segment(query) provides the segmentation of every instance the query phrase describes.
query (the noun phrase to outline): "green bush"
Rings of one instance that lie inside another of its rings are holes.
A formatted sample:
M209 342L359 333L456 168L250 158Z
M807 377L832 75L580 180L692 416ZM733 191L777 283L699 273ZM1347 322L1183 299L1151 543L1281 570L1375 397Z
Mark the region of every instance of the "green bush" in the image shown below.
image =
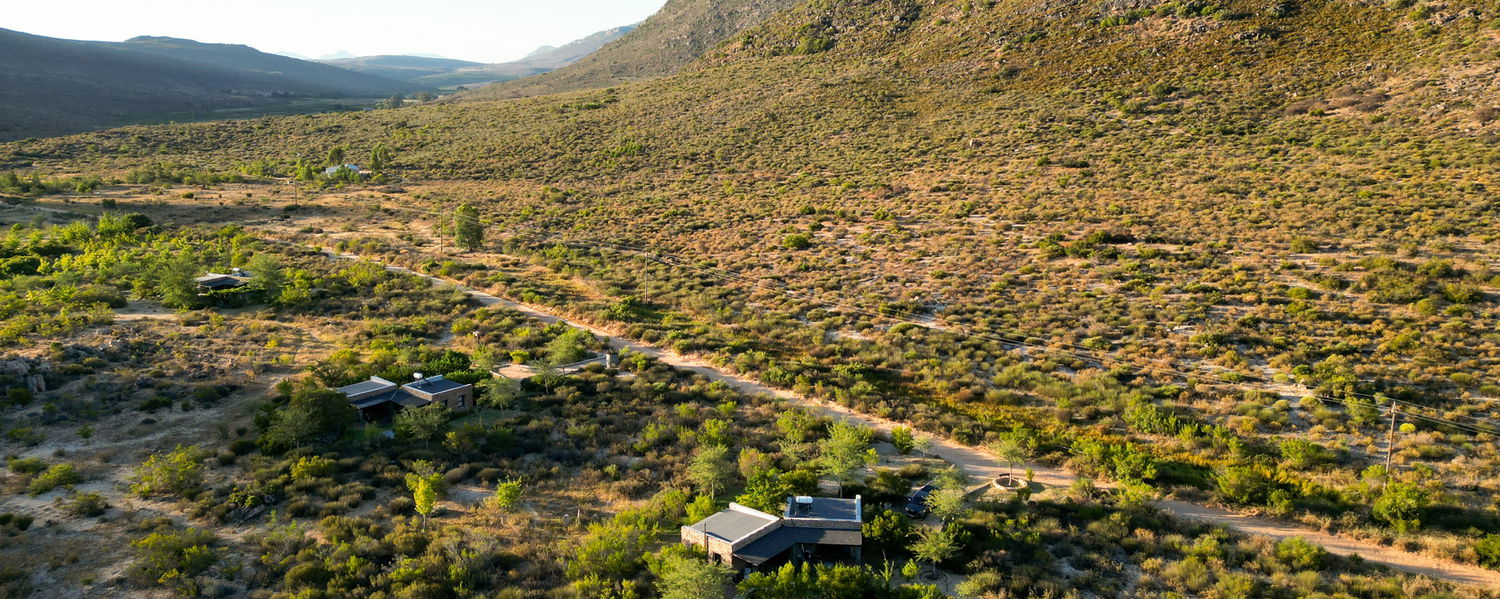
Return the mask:
M33 399L33 393L28 389L24 387L12 387L7 390L7 399L10 404L25 406L29 404Z
M1215 476L1215 485L1220 496L1225 500L1236 504L1252 505L1262 503L1271 487L1271 482L1259 469L1249 466L1230 466L1225 468Z
M335 470L335 465L332 460L317 456L305 456L297 459L291 466L290 471L291 476L294 481L307 481L331 476Z
M1479 540L1475 545L1475 549L1479 562L1484 566L1496 569L1500 569L1500 534L1490 534Z
M1372 511L1377 519L1390 525L1399 533L1403 534L1414 531L1422 525L1418 517L1431 501L1430 494L1416 484L1407 482L1391 482L1386 485L1372 507Z
M65 508L68 512L78 516L91 517L98 516L106 512L110 506L107 500L101 494L88 492L86 493L77 493L65 504Z
M320 563L301 563L289 569L284 577L284 581L287 586L293 588L320 588L327 584L333 575Z
M184 447L180 445L167 454L152 454L135 472L130 490L133 494L143 497L170 495L189 497L197 492L202 486L203 470L200 453L197 446Z
M915 436L909 427L899 426L892 429L891 434L891 439L892 443L900 454L904 455L908 454L916 448L916 440Z
M7 466L10 471L17 474L26 475L32 475L40 473L47 469L46 463L42 459L31 457L26 458L7 458Z
M1303 469L1323 463L1332 459L1332 453L1317 443L1303 439L1289 439L1281 443L1279 447L1284 462L1287 467L1295 469Z
M29 486L29 494L34 495L40 495L61 486L70 486L82 481L82 477L71 464L58 464L52 466L32 480Z
M29 529L34 519L31 515L7 513L0 513L0 528L7 527L14 527L15 529L23 531Z
M177 531L154 532L130 543L135 551L136 561L129 570L130 577L141 584L167 586L187 596L198 595L198 586L195 577L206 572L219 562L220 556L213 546L216 541L213 535L205 531L190 528Z
M1329 554L1323 547L1308 542L1300 537L1293 537L1279 541L1274 550L1275 556L1284 563L1293 568L1301 570L1316 570L1321 569Z

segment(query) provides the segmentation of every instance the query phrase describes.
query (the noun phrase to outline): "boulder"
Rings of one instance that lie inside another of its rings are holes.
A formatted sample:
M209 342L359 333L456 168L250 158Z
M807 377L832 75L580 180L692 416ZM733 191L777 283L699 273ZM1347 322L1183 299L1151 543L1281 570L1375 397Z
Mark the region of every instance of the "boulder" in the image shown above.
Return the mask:
M13 360L6 360L0 361L0 375L6 375L20 377L27 375L30 371L30 365L24 360L17 359Z

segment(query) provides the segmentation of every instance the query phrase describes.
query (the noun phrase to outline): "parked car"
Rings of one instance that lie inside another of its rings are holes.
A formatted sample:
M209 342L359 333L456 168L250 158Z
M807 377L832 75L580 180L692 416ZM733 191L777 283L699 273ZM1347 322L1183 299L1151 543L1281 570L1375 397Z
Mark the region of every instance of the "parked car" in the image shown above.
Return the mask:
M913 518L921 518L926 516L929 510L927 503L927 499L936 488L933 484L926 484L915 491L909 496L904 511L907 515Z

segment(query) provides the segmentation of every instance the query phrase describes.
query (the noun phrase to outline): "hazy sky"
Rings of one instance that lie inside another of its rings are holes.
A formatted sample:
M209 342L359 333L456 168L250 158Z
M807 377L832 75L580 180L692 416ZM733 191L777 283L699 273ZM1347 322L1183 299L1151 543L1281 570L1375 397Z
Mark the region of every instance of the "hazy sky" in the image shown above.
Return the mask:
M543 45L559 45L604 29L639 22L656 11L666 0L362 0L347 2L311 2L291 0L22 0L9 4L0 15L0 28L60 38L117 41L140 35L181 37L205 42L246 44L267 52L291 52L315 58L344 50L355 55L397 54L432 54L483 62L501 62L516 59Z

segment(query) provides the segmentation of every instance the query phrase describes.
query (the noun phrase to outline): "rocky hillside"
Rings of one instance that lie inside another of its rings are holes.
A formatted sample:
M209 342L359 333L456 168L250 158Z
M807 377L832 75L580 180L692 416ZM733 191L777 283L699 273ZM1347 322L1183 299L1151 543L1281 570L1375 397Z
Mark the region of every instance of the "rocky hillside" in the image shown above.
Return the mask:
M634 24L601 31L558 47L542 47L518 61L463 68L444 75L425 77L421 81L424 85L444 87L502 82L531 77L564 68L579 61L628 34L636 28Z
M622 37L565 68L521 81L504 82L460 95L459 100L477 101L532 96L576 90L601 88L671 74L696 59L709 49L793 4L795 0L670 0L659 12Z

